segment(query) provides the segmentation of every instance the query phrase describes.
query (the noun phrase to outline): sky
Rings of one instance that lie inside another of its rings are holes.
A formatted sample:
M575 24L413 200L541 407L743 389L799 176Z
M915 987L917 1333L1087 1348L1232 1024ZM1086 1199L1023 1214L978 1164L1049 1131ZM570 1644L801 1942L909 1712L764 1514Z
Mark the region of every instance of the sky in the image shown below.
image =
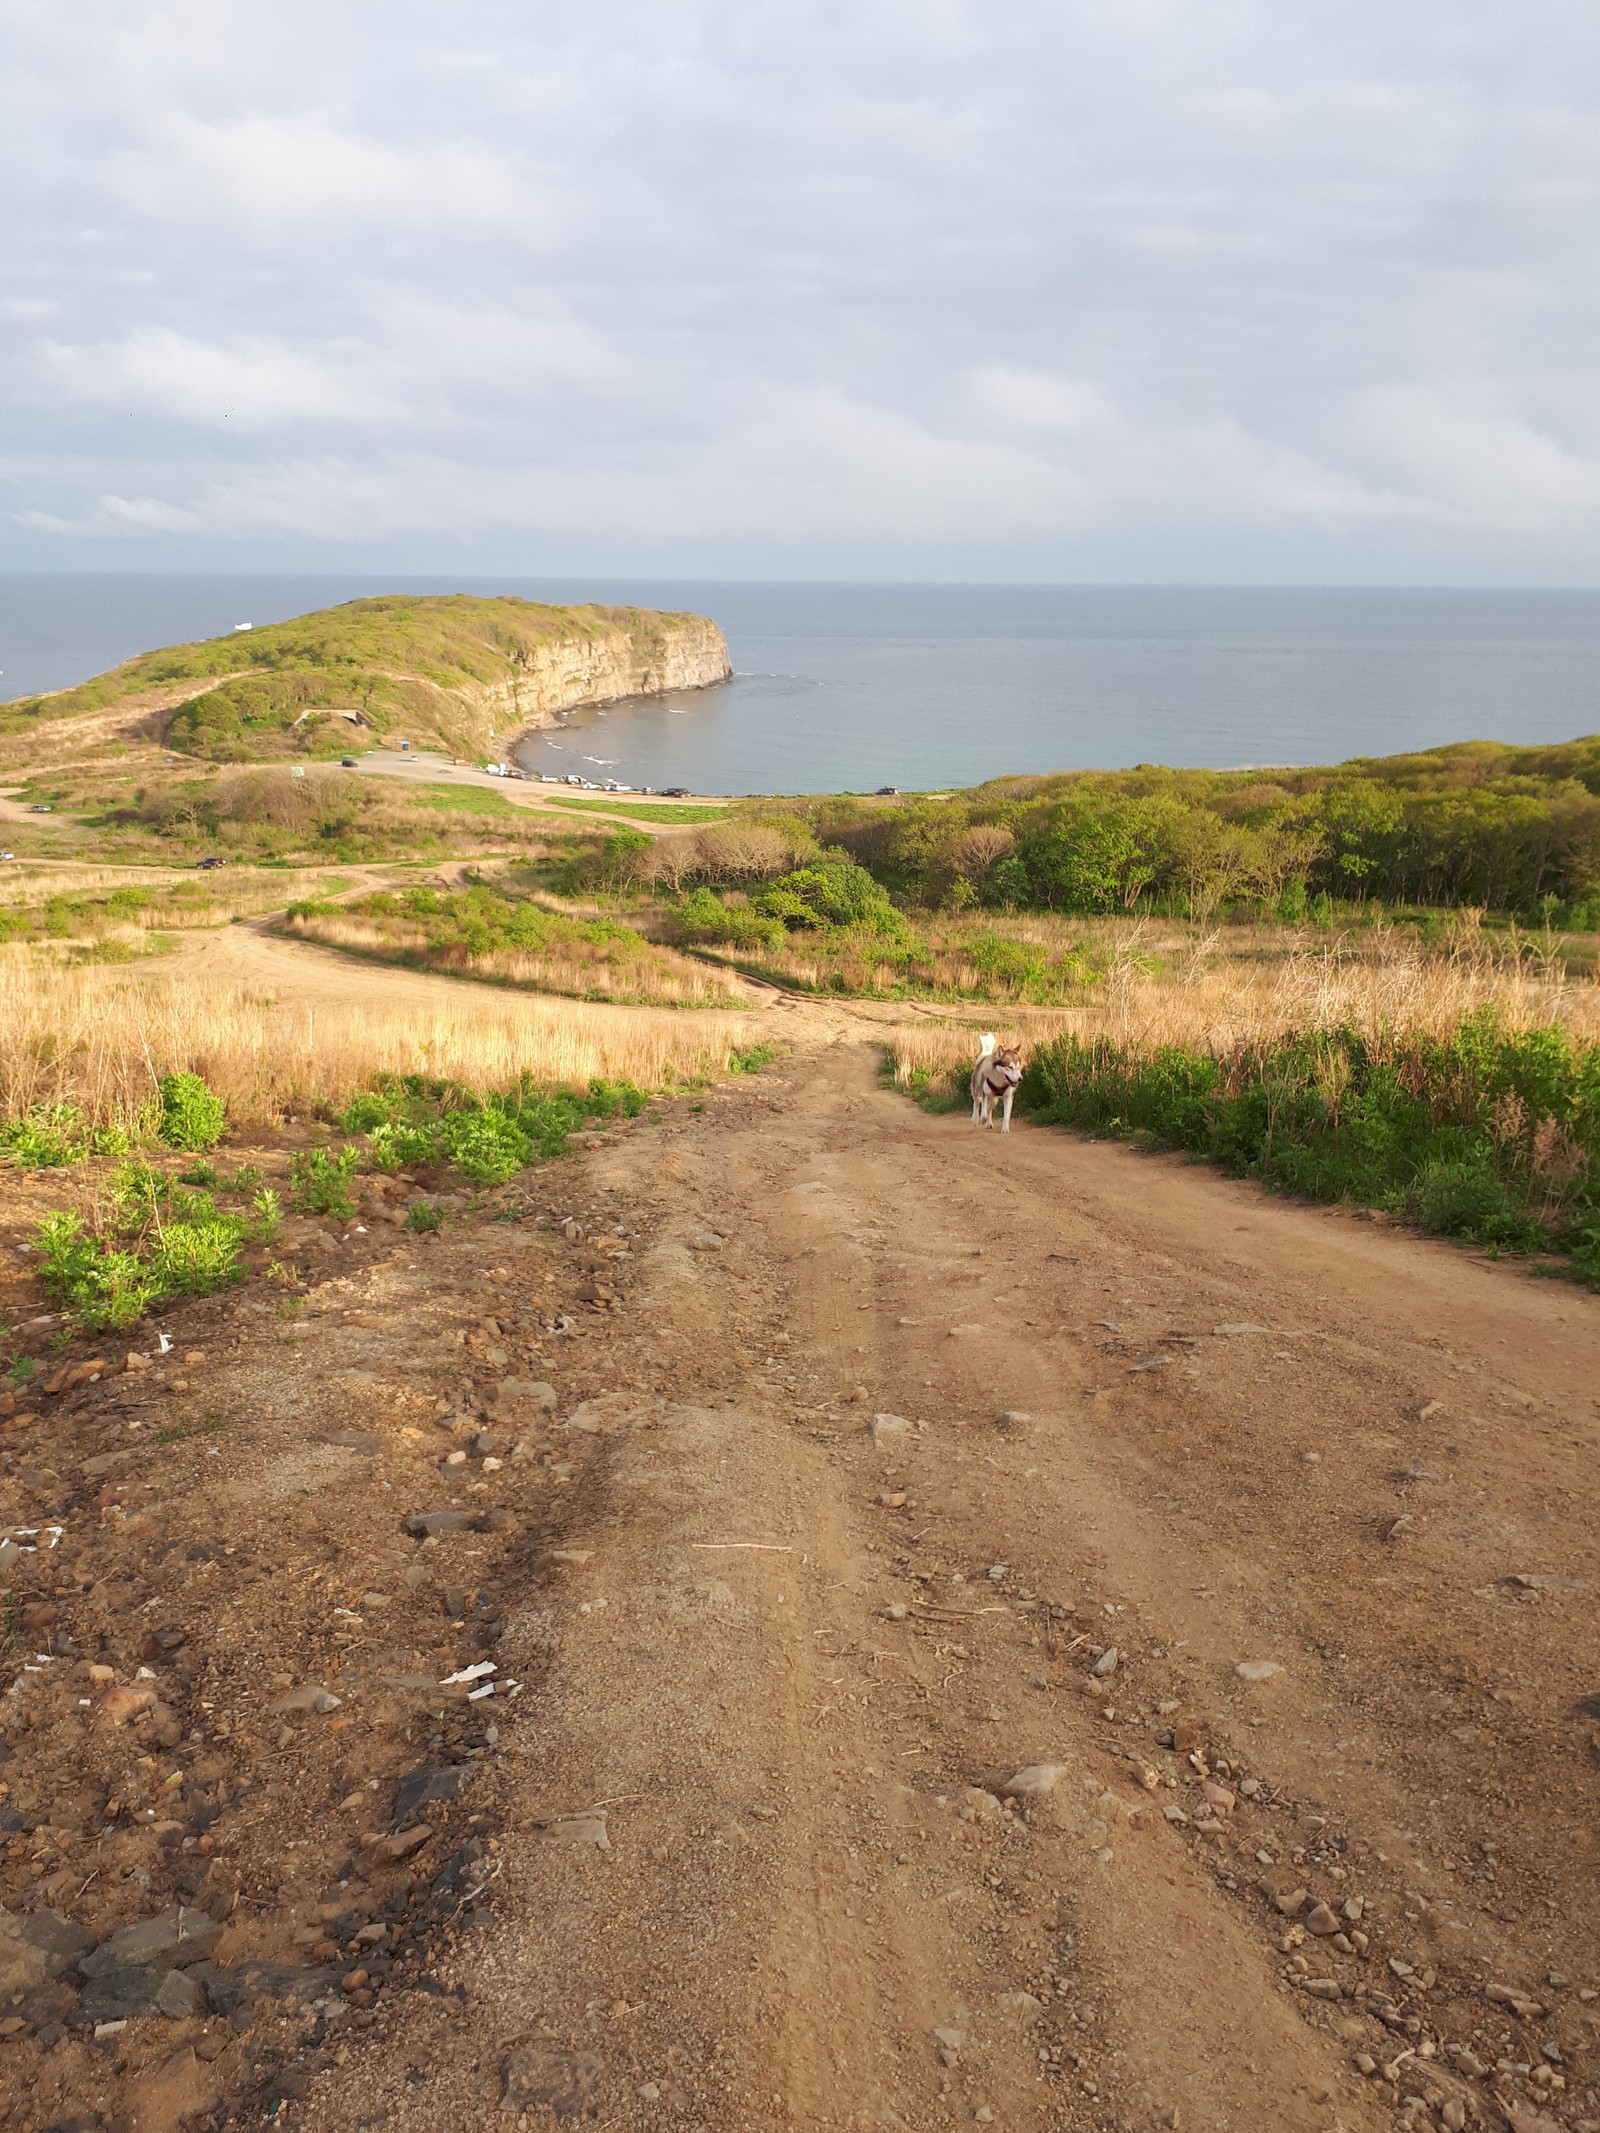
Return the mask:
M374 569L866 580L1600 584L1600 14L1589 0L1007 0L591 0L581 9L539 0L269 0L0 0L8 59L0 79L0 569Z

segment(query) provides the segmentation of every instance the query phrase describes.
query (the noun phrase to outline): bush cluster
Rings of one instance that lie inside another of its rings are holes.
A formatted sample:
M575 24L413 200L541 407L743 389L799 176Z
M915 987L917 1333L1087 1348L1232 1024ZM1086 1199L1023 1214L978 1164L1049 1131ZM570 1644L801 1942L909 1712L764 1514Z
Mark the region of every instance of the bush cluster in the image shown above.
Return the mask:
M686 943L717 943L754 951L778 949L792 932L868 935L884 942L909 945L913 939L906 922L874 875L837 850L818 854L814 862L775 878L746 902L731 905L716 890L702 884L679 897L673 915L677 937Z
M1600 929L1600 737L1561 746L1520 749L1485 743L1319 768L1220 772L1142 766L1132 771L1002 779L969 792L884 804L844 798L797 803L791 813L819 838L847 853L901 902L926 908L1039 908L1088 915L1159 909L1205 918L1240 903L1299 922L1351 901L1492 908L1540 918L1573 930Z
M1143 1053L1102 1040L1058 1039L1031 1059L1017 1100L1038 1119L1100 1133L1141 1136L1317 1200L1354 1202L1384 1208L1432 1232L1507 1250L1565 1252L1583 1277L1600 1286L1600 1047L1577 1044L1560 1026L1512 1034L1487 1012L1465 1019L1447 1039L1412 1037L1374 1045L1350 1029L1308 1033L1274 1046L1214 1056L1169 1046Z
M203 1154L216 1146L226 1127L226 1106L197 1075L181 1071L161 1078L154 1100L128 1128L120 1123L93 1125L77 1105L67 1102L35 1107L17 1119L0 1122L0 1147L17 1167L33 1169L64 1167L94 1155L125 1155L137 1144L159 1143L172 1148Z
M91 1231L77 1212L58 1212L43 1219L35 1236L40 1281L77 1330L119 1329L132 1323L156 1304L180 1296L208 1295L242 1278L245 1246L275 1236L282 1218L275 1193L259 1185L257 1173L242 1172L229 1190L241 1204L225 1210L211 1188L189 1188L143 1162L121 1166L113 1175L101 1229Z
M506 1182L529 1163L563 1154L569 1136L591 1121L621 1114L634 1117L645 1106L646 1094L631 1083L593 1080L584 1095L523 1080L508 1092L478 1096L455 1085L418 1076L386 1076L351 1100L338 1121L344 1132L364 1134L373 1167L390 1171L433 1162L447 1163L469 1182L486 1188Z

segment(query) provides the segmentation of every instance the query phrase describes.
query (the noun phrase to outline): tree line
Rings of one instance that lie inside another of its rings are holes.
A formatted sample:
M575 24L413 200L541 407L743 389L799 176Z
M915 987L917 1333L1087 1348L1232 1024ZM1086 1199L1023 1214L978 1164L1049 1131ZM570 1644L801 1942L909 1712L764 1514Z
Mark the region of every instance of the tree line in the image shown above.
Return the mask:
M1041 908L1085 914L1167 909L1204 919L1231 905L1269 906L1297 918L1320 901L1479 907L1600 927L1600 735L1558 746L1525 749L1471 742L1418 755L1356 760L1336 766L1211 772L1142 765L1133 770L1000 779L969 791L884 801L844 798L789 803L820 844L848 855L902 902L928 908Z

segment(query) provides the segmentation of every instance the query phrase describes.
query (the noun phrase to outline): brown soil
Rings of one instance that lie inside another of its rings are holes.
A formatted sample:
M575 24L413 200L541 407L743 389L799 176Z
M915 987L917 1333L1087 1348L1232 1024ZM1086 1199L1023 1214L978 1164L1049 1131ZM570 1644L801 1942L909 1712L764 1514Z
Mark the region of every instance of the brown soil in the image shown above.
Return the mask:
M1 1522L65 1528L13 1574L28 1664L4 1706L7 1911L57 1911L96 1939L181 1902L210 1946L194 2011L138 2013L95 2044L79 1971L13 1986L1 2025L7 2128L281 2122L323 2133L570 2124L733 2133L765 2127L1356 2129L1600 2121L1594 1479L1600 1300L1343 1214L1306 1210L1171 1161L1019 1126L1005 1139L920 1113L876 1084L868 1016L780 1005L795 1054L766 1076L612 1131L424 1239L303 1222L278 1251L300 1278L172 1311L170 1359L36 1401L37 1421L7 1424ZM61 1183L12 1178L4 1209L12 1241ZM1051 1790L1002 1809L1005 1782L1032 1764L1059 1766ZM423 1766L460 1796L396 1805L397 1781ZM429 1685L490 1659L495 1695ZM16 1260L0 1317L36 1315ZM438 1510L468 1521L419 1541L406 1519ZM158 1699L117 1726L113 1685ZM326 1710L272 1708L303 1688L340 1699Z

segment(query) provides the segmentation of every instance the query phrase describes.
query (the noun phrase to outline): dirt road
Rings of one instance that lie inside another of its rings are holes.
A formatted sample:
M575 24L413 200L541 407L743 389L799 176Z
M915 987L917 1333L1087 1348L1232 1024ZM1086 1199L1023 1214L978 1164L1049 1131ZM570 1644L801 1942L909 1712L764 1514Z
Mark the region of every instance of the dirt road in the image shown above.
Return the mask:
M245 1880L215 1962L328 1959L363 1914L395 1961L315 1976L319 2009L123 2039L138 2131L262 2105L318 2133L573 2125L726 2133L769 2128L1262 2129L1588 2125L1600 2120L1594 1487L1600 1432L1600 1301L1347 1216L1296 1208L1174 1162L1020 1126L1002 1140L881 1090L862 1021L804 1010L788 1062L534 1176L523 1227L455 1222L427 1246L328 1245L305 1333L241 1313L210 1345L209 1411L241 1419L220 1466L171 1476L166 1545L249 1518L256 1556L325 1544L321 1588L272 1572L264 1631L233 1617L205 1691L224 1759L257 1760L230 1853L277 1830L283 1870ZM551 1382L556 1406L504 1466L430 1470L432 1408L505 1414L507 1368ZM452 1805L396 1812L396 1856L338 1863L364 1788L380 1803L415 1758L470 1774L477 1841ZM501 1694L419 1723L417 1689L471 1649L473 1608L494 1613ZM300 1649L279 1679L333 1681L343 1712L262 1721L265 1668ZM399 1521L436 1500L481 1514L408 1542ZM338 1600L341 1676L304 1657ZM321 1776L313 1729L349 1722L336 1776ZM447 1938L406 1953L418 1902ZM383 1450L326 1449L339 1428L370 1431Z

